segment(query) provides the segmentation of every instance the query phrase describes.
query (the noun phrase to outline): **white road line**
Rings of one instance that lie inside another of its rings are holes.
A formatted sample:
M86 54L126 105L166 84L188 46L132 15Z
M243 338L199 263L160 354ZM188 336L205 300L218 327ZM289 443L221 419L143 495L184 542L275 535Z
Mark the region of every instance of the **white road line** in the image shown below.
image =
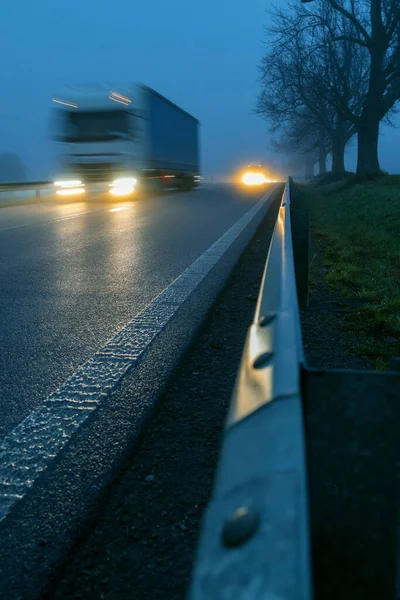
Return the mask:
M44 402L9 433L0 444L0 520L4 519L15 503L22 498L40 475L87 419L108 396L128 370L134 368L141 356L185 301L231 246L246 227L271 198L270 193L264 197L224 234L184 272L82 366L56 391L46 398Z

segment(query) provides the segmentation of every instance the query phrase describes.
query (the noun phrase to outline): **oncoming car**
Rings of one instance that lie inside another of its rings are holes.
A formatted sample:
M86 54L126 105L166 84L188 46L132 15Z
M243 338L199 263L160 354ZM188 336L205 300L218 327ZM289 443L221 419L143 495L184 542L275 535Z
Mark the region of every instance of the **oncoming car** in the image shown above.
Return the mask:
M247 167L241 179L242 183L248 186L261 185L274 182L268 175L266 169L259 163L250 163Z

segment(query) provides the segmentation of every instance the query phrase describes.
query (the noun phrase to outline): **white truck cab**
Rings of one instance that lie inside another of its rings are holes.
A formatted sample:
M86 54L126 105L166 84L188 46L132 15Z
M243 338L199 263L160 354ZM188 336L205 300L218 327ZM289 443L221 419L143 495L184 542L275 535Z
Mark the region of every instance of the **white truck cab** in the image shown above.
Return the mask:
M99 191L109 191L116 194L131 193L138 184L147 184L149 180L167 183L174 181L183 189L192 189L200 179L198 161L198 121L193 117L150 88L141 85L123 89L110 86L89 86L65 89L61 94L53 99L56 112L56 119L59 171L54 181L59 194L83 193L90 188Z
M145 119L140 107L140 88L122 91L102 88L83 88L75 89L71 88L53 100L57 109L57 137L59 149L59 159L60 171L57 175L55 183L60 193L79 193L90 187L100 190L118 191L118 187L125 188L134 188L142 168L145 149L143 143L146 138L144 131Z

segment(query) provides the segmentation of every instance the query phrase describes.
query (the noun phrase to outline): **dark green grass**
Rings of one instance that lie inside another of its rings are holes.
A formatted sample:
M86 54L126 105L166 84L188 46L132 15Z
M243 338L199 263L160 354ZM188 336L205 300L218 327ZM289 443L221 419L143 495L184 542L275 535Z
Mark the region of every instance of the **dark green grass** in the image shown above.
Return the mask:
M327 284L333 287L348 303L350 310L346 315L346 320L357 332L358 343L351 351L370 360L377 369L386 369L392 356L400 356L400 176L384 176L375 180L359 183L348 179L319 187L308 185L299 185L303 205L311 210L312 237L321 251L323 260L327 269L325 277Z

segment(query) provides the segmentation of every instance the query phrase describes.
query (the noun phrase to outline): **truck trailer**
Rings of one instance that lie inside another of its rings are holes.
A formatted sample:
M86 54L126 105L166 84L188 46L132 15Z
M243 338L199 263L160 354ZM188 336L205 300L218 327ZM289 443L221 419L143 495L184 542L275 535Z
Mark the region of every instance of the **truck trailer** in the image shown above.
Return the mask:
M151 88L143 85L136 85L131 88L117 88L109 86L92 86L69 88L53 99L55 108L54 133L58 148L58 169L55 185L59 194L82 193L90 189L106 191L119 195L130 193L136 188L152 189L175 188L187 191L198 185L200 178L198 133L200 121Z

